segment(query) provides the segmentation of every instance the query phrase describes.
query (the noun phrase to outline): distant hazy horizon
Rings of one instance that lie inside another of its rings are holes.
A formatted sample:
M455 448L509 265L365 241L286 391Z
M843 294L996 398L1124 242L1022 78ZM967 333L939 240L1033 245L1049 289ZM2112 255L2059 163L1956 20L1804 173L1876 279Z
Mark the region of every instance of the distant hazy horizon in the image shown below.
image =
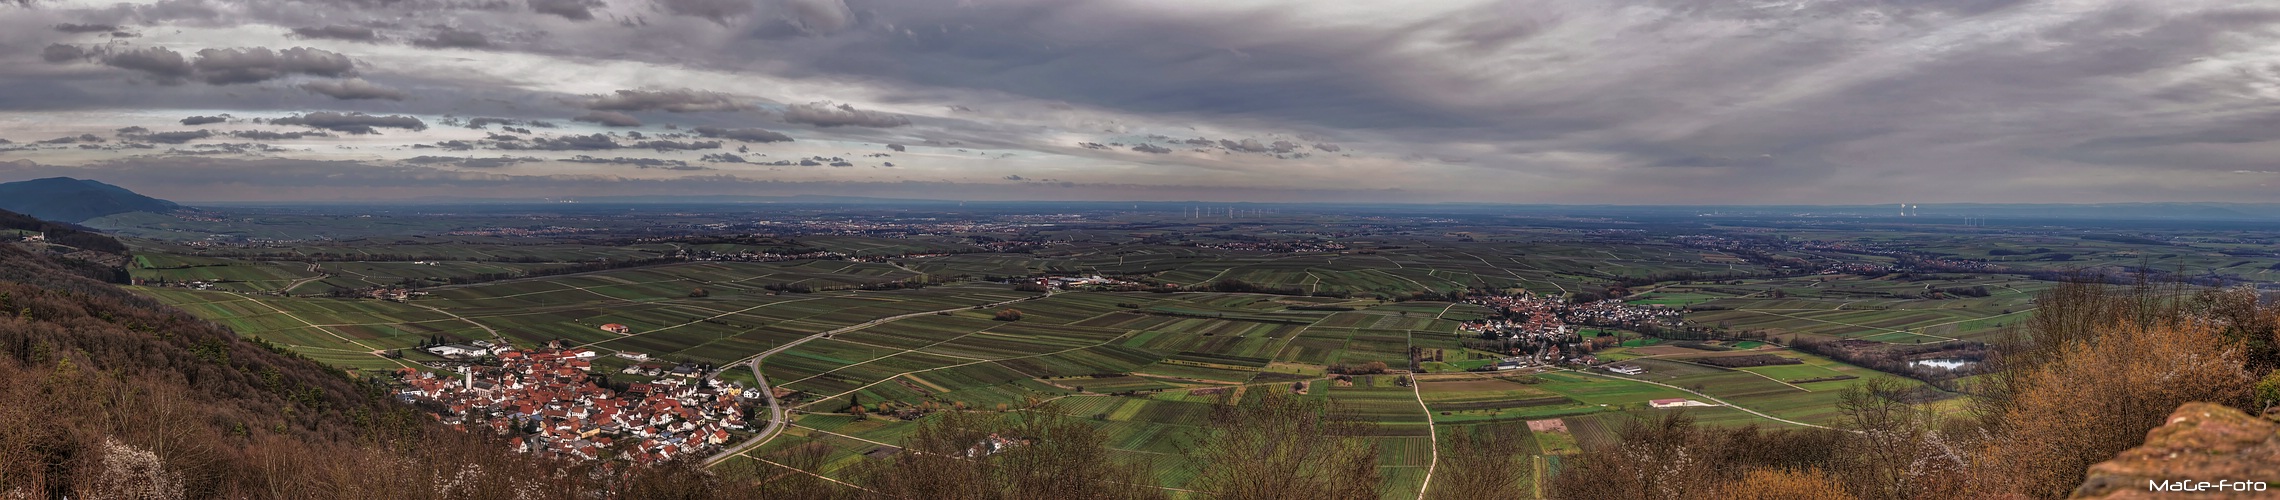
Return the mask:
M1442 2L725 0L363 1L355 0L28 0L0 5L0 156L0 182L58 175L97 179L163 198L213 202L587 197L641 195L857 196L975 200L1145 200L1733 205L1951 203L2278 202L2279 152L2280 6L2208 1L2042 3L2001 1L1868 2L1446 1Z

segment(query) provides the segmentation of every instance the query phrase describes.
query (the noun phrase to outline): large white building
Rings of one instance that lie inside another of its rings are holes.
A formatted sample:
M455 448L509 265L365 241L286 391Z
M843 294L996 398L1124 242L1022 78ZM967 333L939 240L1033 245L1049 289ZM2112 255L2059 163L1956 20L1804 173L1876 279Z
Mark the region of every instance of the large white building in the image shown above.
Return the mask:
M449 358L460 358L481 356L489 353L489 349L465 345L451 344L427 347L428 352Z

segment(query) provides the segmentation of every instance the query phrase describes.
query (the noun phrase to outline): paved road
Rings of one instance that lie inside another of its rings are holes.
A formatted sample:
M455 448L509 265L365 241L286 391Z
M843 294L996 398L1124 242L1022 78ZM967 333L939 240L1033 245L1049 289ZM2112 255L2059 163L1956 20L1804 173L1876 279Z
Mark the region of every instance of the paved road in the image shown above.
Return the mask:
M769 407L770 421L758 434L744 442L731 446L716 454L708 457L702 462L704 466L711 466L766 443L782 430L784 424L788 419L778 400L769 388L760 368L763 359L812 340L862 329L906 318L972 309L973 305L940 310L917 312L876 319L858 324L818 333L803 337L730 364L726 366L750 366L758 386ZM996 307L1036 298L1032 296L984 305L983 308ZM717 377L720 371L716 370L709 378ZM1048 297L1054 294L1051 289L1044 296Z
M760 372L760 366L756 360L748 364L757 382L757 388L764 396L768 405L769 419L767 425L753 438L733 446L705 459L703 464L709 467L736 455L763 442L766 437L774 435L781 430L787 419L778 399L774 397L771 389Z

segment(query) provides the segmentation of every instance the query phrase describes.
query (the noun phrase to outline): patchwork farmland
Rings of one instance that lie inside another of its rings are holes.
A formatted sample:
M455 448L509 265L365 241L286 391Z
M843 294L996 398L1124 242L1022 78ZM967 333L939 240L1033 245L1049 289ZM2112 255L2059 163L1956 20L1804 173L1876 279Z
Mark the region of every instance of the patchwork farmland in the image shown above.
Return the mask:
M421 348L481 340L593 350L592 372L617 385L671 380L677 366L749 389L765 384L787 415L778 429L737 434L739 445L709 464L750 463L810 446L829 450L823 461L800 471L838 480L893 450L942 412L1060 412L1105 432L1112 454L1146 466L1153 485L1182 496L1200 472L1183 454L1209 435L1214 413L1232 400L1277 392L1324 403L1340 418L1365 424L1355 437L1375 449L1384 498L1429 498L1457 436L1513 435L1522 453L1509 467L1535 489L1585 447L1611 442L1628 422L1684 413L1701 425L1781 429L1840 425L1839 397L1868 380L1890 381L1921 395L1925 406L1955 412L1962 393L1839 350L1803 350L1812 341L1914 353L1993 341L2034 317L2037 296L2054 286L2047 261L2026 256L2073 252L2079 261L2113 263L2159 251L2204 263L2245 246L2192 240L2154 247L2107 240L2037 236L2032 246L2004 243L1994 255L1939 233L1860 231L1758 230L1665 221L1635 232L1459 219L1377 227L1367 215L1329 223L1305 216L1229 225L1106 214L1093 219L934 226L885 237L871 229L768 236L633 237L577 242L474 236L422 239L374 231L355 247L305 238L270 246L208 247L161 239L134 240L133 289L249 336L366 377L403 370L448 372L456 362ZM1479 324L1525 319L1476 299L1485 295L1664 309L1679 328L1574 323L1571 332L1589 358L1496 369L1516 352ZM1897 255L1959 267L2001 262L2005 269L1908 268ZM2252 256L2217 271L2258 277ZM1332 239L1325 227L1339 228L1336 250L1307 250ZM1247 251L1265 241L1301 251ZM705 224L761 230L723 217ZM292 237L289 225L264 233ZM1990 258L1955 264L1966 253Z

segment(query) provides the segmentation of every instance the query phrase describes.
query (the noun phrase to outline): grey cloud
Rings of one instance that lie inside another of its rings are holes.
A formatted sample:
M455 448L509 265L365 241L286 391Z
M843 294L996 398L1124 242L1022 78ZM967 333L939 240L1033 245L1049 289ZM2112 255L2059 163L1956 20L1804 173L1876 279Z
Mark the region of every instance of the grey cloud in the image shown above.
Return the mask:
M222 116L191 116L180 120L180 124L190 126L227 122L227 118Z
M588 109L602 111L642 111L661 110L673 112L741 111L753 109L752 105L726 94L685 89L657 91L635 90L618 90L614 95L600 96L585 103Z
M402 163L421 165L442 164L452 164L469 159L468 157L457 157L441 156L424 155L403 159L398 161Z
M500 125L504 126L518 124L516 120L502 118L482 117L477 117L469 120L465 126L474 129L482 129L490 125Z
M82 24L64 23L54 25L53 28L57 31L65 33L88 33L111 32L120 31L121 27L115 25L103 24Z
M863 100L937 112L955 102L987 110L922 119L923 135L859 130L813 131L816 140L875 144L922 135L995 149L1066 148L1068 133L1224 137L1147 141L1152 144L1268 153L1274 143L1246 148L1240 137L1289 137L1300 146L1279 154L1368 152L1389 163L1405 151L1439 152L1411 164L1421 171L1388 184L1489 192L1475 198L1590 200L1610 192L1674 202L1785 196L1794 201L1871 186L1890 193L1952 193L1935 187L1967 171L1987 187L2092 183L2090 172L2143 173L2185 184L2198 171L2265 170L2280 138L2261 90L2280 78L2256 51L2280 41L2268 6L2251 3L2085 2L2062 9L2005 9L1977 0L1816 2L1783 9L1752 8L1736 2L1636 1L1566 3L1555 9L1421 5L1376 25L1327 27L1305 9L1234 7L1215 9L1101 3L870 1L836 33L793 39L756 38L794 10L783 1L720 2L732 27L652 13L629 26L566 23L526 12L516 1L484 0L428 11L372 0L322 15L246 12L267 27L338 23L425 34L432 24L535 34L513 50L612 67L632 61L813 82L861 82ZM278 109L250 89L156 88L119 78L96 81L92 73L39 68L60 77L0 80L0 109L96 109L111 98L136 109ZM227 26L220 16L161 18L137 7L19 22L45 37L56 20L159 26ZM1150 157L1150 165L1319 182L1236 155ZM340 103L410 113L558 113L559 95L524 100L525 108L445 109L479 99L426 99L406 104ZM491 85L496 75L403 75L426 88ZM1625 34L1592 44L1571 43L1576 32ZM13 44L25 59L48 39L32 37ZM733 126L735 117L698 117L688 124ZM1528 184L1505 192L1488 189L1489 179ZM1442 154L1471 157L1466 166L1442 165ZM21 137L54 136L56 131L0 131ZM1043 111L1060 100L1076 104L1068 113ZM182 43L153 28L153 43ZM292 91L281 99L318 100ZM1079 161L1118 162L1113 154Z
M612 111L594 111L571 119L575 121L590 122L612 127L637 127L643 125L639 119L626 114Z
M611 150L623 147L606 134L597 134L587 135L572 135L555 138L534 138L526 144L506 143L496 145L498 149L519 150L573 151L578 150Z
M298 37L308 39L324 39L358 41L375 41L380 38L374 30L367 28L348 26L329 25L318 27L308 27L292 28L291 33Z
M755 9L754 0L656 0L656 4L668 13L707 19L724 25L732 20L752 13Z
M1140 152L1158 154L1163 154L1173 152L1170 148L1149 144L1141 144L1132 146L1131 150Z
M667 140L656 140L652 141L644 141L632 144L632 147L652 149L661 152L681 150L695 150L718 149L723 145L718 141L694 141L686 142Z
M902 152L906 150L906 146L899 144L887 144L885 147L893 151Z
M977 3L913 1L865 6L878 12L883 23L910 30L848 30L832 37L864 39L862 43L839 42L794 59L808 67L929 86L986 89L1042 100L1076 103L1071 109L1114 109L1143 112L1190 112L1221 116L1260 116L1368 128L1479 125L1494 109L1445 109L1419 98L1451 82L1502 80L1487 78L1438 78L1444 58L1420 58L1403 53L1415 42L1434 42L1447 31L1437 26L1481 24L1479 19L1514 19L1478 29L1481 39L1505 37L1507 32L1527 32L1546 15L1522 15L1527 9L1485 5L1467 10L1421 7L1446 14L1430 19L1407 19L1372 30L1335 29L1280 9L1195 9L1042 2ZM1450 52L1447 60L1496 54ZM1485 43L1491 52L1510 39Z
M518 158L500 157L498 158L470 158L458 163L459 166L470 168L493 168L507 166L519 163L537 161L541 159L528 157Z
M282 125L297 125L359 135L378 133L376 128L396 128L412 130L426 130L426 124L415 117L399 115L376 116L358 112L346 113L332 112L315 112L306 114L271 120L270 123Z
M618 157L608 158L602 158L585 155L580 155L563 161L577 163L632 165L641 168L653 168L673 170L714 170L708 167L692 166L683 161L651 158Z
M479 32L462 30L448 27L438 28L430 37L412 40L412 45L430 48L481 48L488 47L490 43L487 36Z
M174 155L217 155L273 153L290 151L265 144L241 143L219 143L217 144L200 144L188 146L189 149L169 148L166 153ZM146 145L123 144L122 147L135 148ZM139 147L143 149L151 149L147 147Z
M1273 152L1279 154L1290 153L1301 147L1300 145L1292 142L1278 140L1269 145L1269 149Z
M94 54L77 46L57 43L49 45L43 49L41 54L44 61L51 63L62 63L86 59Z
M683 195L844 195L943 199L1037 199L1096 200L1131 192L1149 199L1213 199L1232 197L1255 200L1300 201L1327 199L1386 199L1386 190L1288 190L1233 186L1165 186L1080 184L1076 190L1039 189L1028 184L879 181L855 182L833 181L798 182L727 175L710 175L644 179L581 175L513 175L481 170L450 170L389 162L324 161L277 158L223 158L176 156L146 156L67 166L23 162L0 162L0 178L27 178L66 175L101 179L144 194L162 198L292 201L397 200L419 197L512 198L530 199L656 193Z
M511 157L505 156L490 158L472 157L418 156L399 161L402 163L414 165L446 165L467 168L496 168L509 166L520 163L544 161L535 157Z
M789 106L783 114L783 120L790 123L807 124L819 127L831 127L848 126L882 128L902 126L911 123L908 119L897 114L866 110L859 110L847 104L834 105L827 102L816 102L806 104Z
M1217 141L1221 147L1234 151L1260 153L1269 152L1270 150L1268 146L1255 139L1245 139L1240 142L1224 139Z
M776 142L790 142L794 140L790 137L781 133L764 129L752 128L729 129L717 127L698 127L692 130L702 137L735 140L745 142L767 143Z
M855 13L845 4L844 0L781 0L781 5L784 11L782 19L805 34L816 35L835 33L846 29L854 24L856 20Z
M718 153L716 154L706 154L700 159L703 161L721 163L747 163L746 159L738 155L727 153Z
M343 100L381 99L401 101L407 97L403 91L390 87L373 83L360 78L342 80L309 82L298 86L304 90Z
M37 143L46 144L68 144L84 142L89 143L98 143L106 141L102 138L91 134L83 134L78 136L70 136L47 140L39 141Z
M595 19L590 8L604 6L599 0L527 0L527 5L533 12L558 16L575 21L585 21Z
M198 51L199 56L193 66L200 79L210 84L219 85L262 82L292 74L303 74L331 77L347 76L354 73L354 62L345 55L319 49L297 47L276 51L263 47L250 48L216 49L211 48Z
M121 128L115 130L115 132L122 135L146 133L149 131L147 128L139 126L130 126Z
M143 134L133 136L134 139L148 142L166 144L182 144L194 140L203 139L213 137L214 133L208 130L202 130L190 131L170 132Z
M280 132L253 130L229 131L230 136L239 138L255 140L289 140L307 137L334 137L330 134L322 132Z
M193 68L190 62L179 53L162 47L148 47L140 49L127 50L114 53L104 58L104 63L110 66L142 72L163 84L179 84L191 76Z

